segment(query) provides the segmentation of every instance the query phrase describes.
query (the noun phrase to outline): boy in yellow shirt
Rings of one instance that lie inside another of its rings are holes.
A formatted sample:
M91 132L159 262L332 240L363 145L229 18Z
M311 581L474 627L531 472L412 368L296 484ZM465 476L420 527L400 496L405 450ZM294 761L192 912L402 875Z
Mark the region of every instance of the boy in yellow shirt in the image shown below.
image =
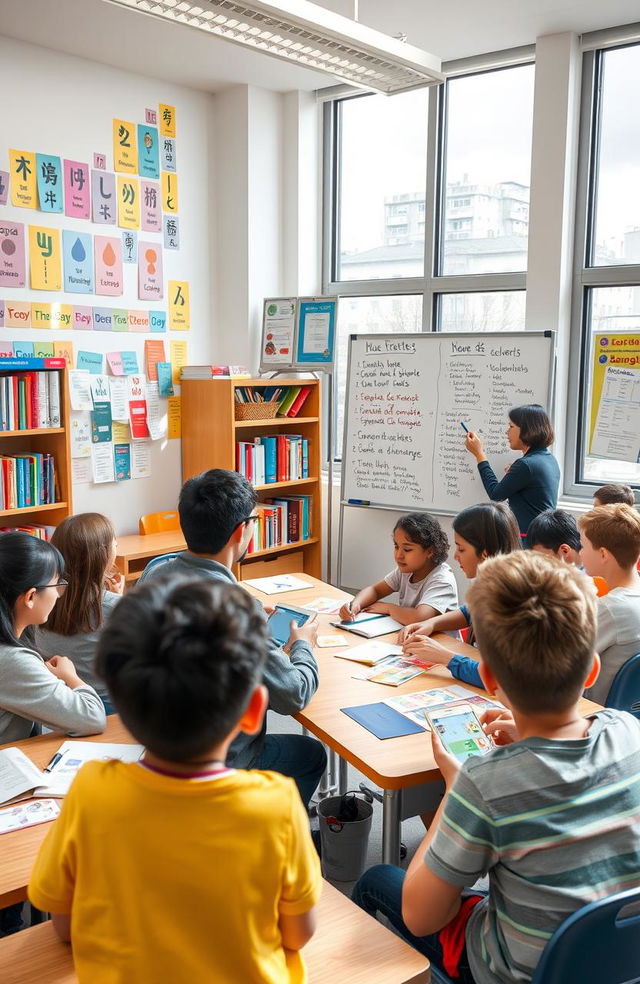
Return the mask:
M190 984L194 982L296 984L307 981L300 950L315 931L314 909L322 889L319 862L311 840L307 817L293 780L272 772L226 769L225 758L230 743L241 730L252 734L260 728L267 704L266 688L259 683L267 650L267 628L256 601L240 587L208 580L155 580L126 595L112 615L99 644L97 668L125 725L146 750L139 763L104 761L88 763L80 771L40 851L31 876L29 898L38 908L50 912L60 938L71 941L79 984Z

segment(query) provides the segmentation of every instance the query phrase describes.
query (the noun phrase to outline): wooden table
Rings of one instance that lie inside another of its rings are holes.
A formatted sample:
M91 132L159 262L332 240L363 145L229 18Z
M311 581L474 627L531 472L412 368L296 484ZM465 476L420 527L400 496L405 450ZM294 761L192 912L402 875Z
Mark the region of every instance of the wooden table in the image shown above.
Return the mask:
M0 908L26 900L28 883L32 867L38 851L50 827L50 823L43 823L34 826L4 834L0 838ZM42 736L11 743L7 747L18 747L41 769L45 767L63 742L69 739L67 735L59 731ZM105 731L99 735L83 737L81 741L89 741L119 743L131 743L135 741L116 715L107 716L107 726Z
M118 537L115 563L128 584L137 580L147 564L153 558L167 554L186 550L186 543L181 530L142 535L127 535Z
M352 678L363 666L334 656L343 649L315 649L320 671L320 686L307 707L295 716L306 728L383 790L383 862L399 864L401 821L431 808L438 793L433 783L442 781L432 754L429 733L380 740L342 712L339 708L383 701L389 697L440 687L462 685L472 693L486 693L455 680L444 666L435 666L427 672L396 688ZM299 606L317 597L350 598L347 594L305 573L295 575L312 584L311 588L275 595L267 595L245 585L260 601L270 604L287 603ZM355 634L334 628L329 623L338 619L335 615L319 615L319 633L339 633L347 638L351 647L363 644L368 640ZM478 658L477 650L444 634L436 634L435 638L453 652ZM580 707L584 714L599 709L599 705L583 699ZM340 791L345 792L346 768L341 771ZM396 633L381 638L391 643L396 641Z
M322 897L318 906L318 930L303 952L311 984L339 984L344 981L354 984L428 984L430 978L429 961L381 924L367 915L336 889L324 882ZM0 978L4 984L77 984L77 979L73 966L71 947L59 941L50 921L19 933L0 941Z

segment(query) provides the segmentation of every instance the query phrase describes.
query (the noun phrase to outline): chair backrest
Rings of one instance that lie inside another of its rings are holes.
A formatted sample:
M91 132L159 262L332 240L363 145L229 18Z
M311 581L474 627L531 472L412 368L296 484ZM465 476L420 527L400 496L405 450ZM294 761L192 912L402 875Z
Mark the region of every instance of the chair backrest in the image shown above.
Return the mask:
M618 919L622 909L631 904L640 905L640 889L631 889L586 905L567 918L555 932L546 947L530 984L586 984L591 981L604 981L608 984L620 984L640 980L640 948L638 944L640 929L640 911Z
M628 711L640 719L640 654L637 654L626 661L615 676L605 702L605 706L616 709Z
M151 571L155 571L164 564L175 559L180 554L176 553L169 553L151 559L147 564L141 574L137 582L139 584L145 581L148 577Z
M139 522L139 534L143 535L162 532L169 532L180 529L179 516L178 512L174 510L148 514L141 516Z

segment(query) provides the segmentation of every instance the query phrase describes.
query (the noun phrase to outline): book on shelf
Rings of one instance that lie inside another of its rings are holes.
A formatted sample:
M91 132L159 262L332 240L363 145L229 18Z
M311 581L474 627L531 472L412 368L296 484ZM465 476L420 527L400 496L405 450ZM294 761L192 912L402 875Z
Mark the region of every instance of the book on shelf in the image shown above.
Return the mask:
M301 480L309 477L309 441L301 435L286 434L257 437L252 441L236 441L236 470L255 485L260 485Z
M273 498L257 504L256 509L259 518L254 524L253 536L249 544L247 554L274 548L310 539L312 524L311 511L311 496Z
M296 417L300 411L312 389L310 385L302 386L240 386L235 389L234 397L236 402L241 404L252 403L280 403L277 412L277 417Z
M181 370L181 379L200 379L223 378L251 378L251 373L243 366L219 365L194 365L190 366L183 366Z
M56 481L54 456L47 452L16 452L12 455L0 455L1 480L0 485L0 510L35 507L56 502Z
M21 373L9 374L0 376L0 432L9 431L59 427L61 423L61 398L59 373L47 371L31 371ZM4 368L3 362L13 360L0 360L0 369Z
M28 524L17 526L4 526L0 527L0 534L10 532L23 532L28 533L42 540L50 540L56 527L50 525Z

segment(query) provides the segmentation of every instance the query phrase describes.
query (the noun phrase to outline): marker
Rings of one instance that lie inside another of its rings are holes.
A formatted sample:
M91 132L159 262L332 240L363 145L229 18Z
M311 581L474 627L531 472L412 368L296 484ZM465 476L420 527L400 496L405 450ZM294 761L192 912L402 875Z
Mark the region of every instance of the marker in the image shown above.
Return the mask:
M56 753L50 761L43 771L47 773L51 772L58 763L62 758L64 753Z
M348 499L348 505L366 506L370 506L371 502L367 500L353 499Z
M469 431L468 427L466 426L464 422L461 421L460 424L463 429L466 432L464 433L468 433Z

